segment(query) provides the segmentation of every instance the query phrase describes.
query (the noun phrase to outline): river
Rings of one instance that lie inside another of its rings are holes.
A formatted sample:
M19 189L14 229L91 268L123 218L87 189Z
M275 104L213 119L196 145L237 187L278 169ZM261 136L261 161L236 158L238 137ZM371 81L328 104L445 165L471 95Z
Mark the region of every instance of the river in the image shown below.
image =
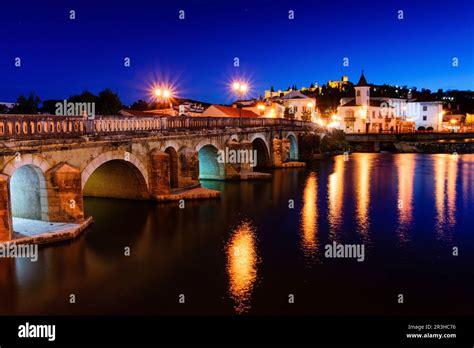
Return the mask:
M0 259L0 314L142 314L165 315L368 315L372 314L457 315L473 315L474 301L474 155L368 154L359 153L315 162L302 169L273 170L273 180L240 182L202 181L203 186L222 191L221 200L186 202L183 210L176 204L161 205L149 202L94 198L85 198L85 213L94 217L94 224L78 239L40 248L38 262L21 259ZM364 245L364 260L360 262L354 258L326 258L325 247L333 242ZM404 303L397 302L402 294Z

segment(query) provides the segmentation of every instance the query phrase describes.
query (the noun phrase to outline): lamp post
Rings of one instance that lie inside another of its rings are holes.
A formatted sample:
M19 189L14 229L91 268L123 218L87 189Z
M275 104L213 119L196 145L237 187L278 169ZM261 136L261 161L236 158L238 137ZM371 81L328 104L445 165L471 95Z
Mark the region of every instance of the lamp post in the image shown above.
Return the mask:
M232 84L232 88L237 97L242 97L246 94L248 90L248 86L246 83L238 81L236 81ZM242 123L242 108L240 108L239 111L239 124L241 127ZM238 104L237 107L238 109Z
M168 101L170 106L171 111L173 109L171 101L171 92L169 89L163 88L157 88L154 90L154 94L158 101Z

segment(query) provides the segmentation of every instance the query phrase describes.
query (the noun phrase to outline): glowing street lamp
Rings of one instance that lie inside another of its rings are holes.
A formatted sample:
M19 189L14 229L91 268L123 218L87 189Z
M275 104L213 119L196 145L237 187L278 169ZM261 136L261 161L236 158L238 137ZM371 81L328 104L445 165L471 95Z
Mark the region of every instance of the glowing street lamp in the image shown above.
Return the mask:
M240 98L244 96L248 91L249 87L247 86L249 85L244 82L238 81L234 81L232 85L233 92ZM239 122L241 126L242 120L242 108L240 108L239 111Z
M164 101L164 102L168 101L171 109L172 109L172 105L171 100L172 95L170 89L166 88L155 88L153 91L153 93L159 102L160 101Z

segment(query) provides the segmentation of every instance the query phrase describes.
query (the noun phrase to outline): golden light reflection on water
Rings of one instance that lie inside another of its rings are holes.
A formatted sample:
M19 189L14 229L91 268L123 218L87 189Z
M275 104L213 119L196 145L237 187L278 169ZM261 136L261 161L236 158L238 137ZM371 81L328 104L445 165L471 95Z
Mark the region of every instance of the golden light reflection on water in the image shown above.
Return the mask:
M457 174L458 168L458 159L457 155L455 156L451 155L448 160L447 171L447 202L448 218L448 222L452 227L456 221L455 215L456 209L456 183L458 172Z
M363 236L366 237L369 227L369 214L368 214L370 202L370 180L372 167L373 155L374 154L362 153L357 156L357 172L355 177L356 183L355 182L356 198L356 218L359 229Z
M468 210L472 205L472 197L474 197L474 154L464 154L461 159L460 168L461 173L460 178L462 184L463 210Z
M317 229L318 210L317 203L317 178L315 173L310 173L306 180L303 197L303 207L301 213L302 244L303 254L309 258L313 258L318 249L318 245L316 237Z
M229 293L234 302L234 309L239 314L245 313L250 307L250 303L252 292L257 276L257 267L258 259L256 247L256 242L255 231L249 222L242 222L233 232L233 234L226 248L227 256L227 270L229 278Z
M401 241L408 241L408 237L407 232L413 218L413 185L416 155L412 154L405 154L401 155L397 155L395 159L395 164L397 169L398 181L398 197L397 202L399 226L399 233Z
M458 159L457 155L449 155L443 154L434 156L434 169L435 191L436 224L436 229L439 236L443 235L446 229L454 226L456 222L455 214L456 212L456 190L457 168L457 163Z
M340 227L342 220L342 214L343 216L342 207L343 199L344 177L344 172L345 162L343 156L336 156L334 159L334 172L329 176L328 185L328 217L330 229L330 234L333 240L337 239L336 238L336 232Z

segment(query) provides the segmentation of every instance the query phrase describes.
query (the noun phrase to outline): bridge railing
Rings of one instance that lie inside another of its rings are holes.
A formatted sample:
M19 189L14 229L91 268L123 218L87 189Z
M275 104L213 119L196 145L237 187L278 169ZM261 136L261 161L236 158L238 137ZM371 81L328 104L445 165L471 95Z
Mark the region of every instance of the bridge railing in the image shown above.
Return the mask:
M242 118L220 117L197 117L175 116L148 117L128 116L97 116L93 119L88 119L81 116L28 115L0 115L0 139L12 139L25 140L39 138L70 138L98 134L117 134L129 132L153 132L212 129L222 129L232 127L238 127L245 128L275 126L298 127L312 127L313 123L304 121L296 120L269 118Z

